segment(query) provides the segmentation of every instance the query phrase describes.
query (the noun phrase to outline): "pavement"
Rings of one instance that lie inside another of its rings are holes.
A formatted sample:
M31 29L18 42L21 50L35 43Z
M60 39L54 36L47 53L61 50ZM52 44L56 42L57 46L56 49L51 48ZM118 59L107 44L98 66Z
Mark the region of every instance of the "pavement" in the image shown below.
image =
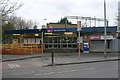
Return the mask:
M35 58L39 58L39 61L45 64L48 64L44 66L61 65L75 64L88 63L99 62L108 61L112 61L119 60L118 55L120 53L107 53L107 58L104 58L104 53L81 53L80 58L78 57L78 53L54 53L54 64L52 64L52 60L51 53L44 53L43 57L42 59L42 54L38 53L32 53L34 54L24 55L2 55L2 62L12 61L21 60Z

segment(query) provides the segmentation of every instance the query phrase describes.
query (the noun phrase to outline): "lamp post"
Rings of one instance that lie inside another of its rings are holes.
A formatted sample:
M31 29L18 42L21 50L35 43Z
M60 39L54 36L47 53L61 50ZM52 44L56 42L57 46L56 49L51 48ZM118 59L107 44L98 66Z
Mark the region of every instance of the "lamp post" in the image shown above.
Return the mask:
M104 43L104 56L106 59L106 0L104 0L104 38L105 36Z
M43 19L43 24L42 28L45 28L45 23L46 19L47 18Z
M65 18L65 28L67 28L67 18Z
M79 46L78 48L79 52L79 56L78 54L79 57L79 61L80 59L80 33L81 25L81 21L78 21L78 15L77 18L77 24L78 32L79 42Z

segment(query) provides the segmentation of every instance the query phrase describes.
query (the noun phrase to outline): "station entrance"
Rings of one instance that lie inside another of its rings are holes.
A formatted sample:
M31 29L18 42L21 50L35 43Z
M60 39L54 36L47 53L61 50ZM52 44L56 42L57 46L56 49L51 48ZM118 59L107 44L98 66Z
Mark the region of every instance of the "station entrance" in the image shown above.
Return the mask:
M68 52L72 50L73 51L77 51L78 47L77 49L77 33L73 33L67 32L67 34L65 33L56 33L48 34L44 33L44 39L45 51L48 51L48 53L51 49L58 52L58 51L61 52L61 51L64 52Z
M53 48L52 49L54 48L55 49L76 49L77 47L77 37L67 37L58 36L54 37L45 37L44 44L45 44L45 48L49 49Z

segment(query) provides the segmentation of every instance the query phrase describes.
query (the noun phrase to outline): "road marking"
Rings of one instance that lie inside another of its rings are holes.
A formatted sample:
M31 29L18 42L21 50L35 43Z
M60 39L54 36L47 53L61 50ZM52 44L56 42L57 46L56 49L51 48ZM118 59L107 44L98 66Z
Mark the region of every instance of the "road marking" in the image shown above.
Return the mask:
M15 63L16 67L20 67L20 66L16 64Z
M9 64L7 65L11 68L12 68L14 67Z
M7 65L11 68L20 67L18 64L9 64Z
M51 72L49 73L43 73L46 74L54 74L56 72Z
M44 75L42 74L34 74L37 76Z
M82 69L85 70L91 70L96 68L89 68L87 69Z
M14 64L10 64L14 67L12 68L16 67Z
M61 71L59 72L56 73L62 73L71 72L69 71Z
M90 68L86 69L74 70L64 71L56 72L52 72L40 74L35 74L36 76L45 75L53 74L58 73L63 73L74 72L82 70L91 70L96 68Z
M71 72L74 72L79 70L71 70Z
M38 74L34 74L37 76L44 75L54 74L56 72L51 72L49 73Z

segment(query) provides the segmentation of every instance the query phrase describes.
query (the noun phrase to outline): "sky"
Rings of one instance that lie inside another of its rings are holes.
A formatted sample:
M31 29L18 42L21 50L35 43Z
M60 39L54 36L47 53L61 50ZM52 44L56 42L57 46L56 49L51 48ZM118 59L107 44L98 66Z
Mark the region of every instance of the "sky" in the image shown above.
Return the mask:
M29 20L29 19L39 22L39 27L41 27L41 25L52 22L54 23L58 22L61 18L61 17L63 18L65 16L76 16L91 17L95 17L99 18L104 19L104 0L15 0L13 1L17 1L24 4L20 9L16 11L16 15L19 16L23 17L24 18ZM115 21L118 11L118 1L120 0L106 0L107 16L108 21L109 19L109 25L111 26L116 25ZM75 19L69 19L69 21L70 21L74 24L76 24L77 23ZM102 26L104 22L101 22L101 24ZM45 19L47 20L44 20Z

